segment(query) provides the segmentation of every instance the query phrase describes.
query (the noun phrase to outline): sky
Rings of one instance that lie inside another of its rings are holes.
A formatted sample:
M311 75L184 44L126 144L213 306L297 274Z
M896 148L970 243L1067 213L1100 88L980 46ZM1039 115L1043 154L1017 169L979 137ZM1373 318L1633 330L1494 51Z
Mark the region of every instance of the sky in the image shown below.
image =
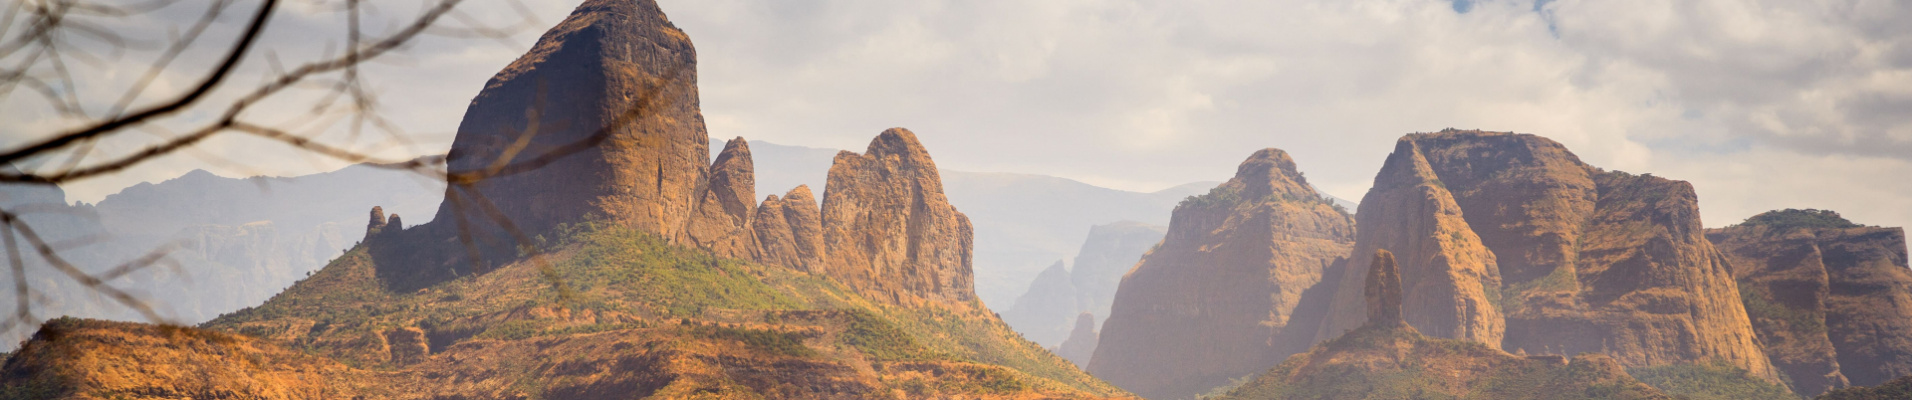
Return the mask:
M1450 1L1446 0L1225 1L1221 0L659 0L667 14L697 45L702 109L712 136L858 150L886 127L907 127L917 133L943 169L1056 175L1117 189L1149 191L1189 182L1226 180L1240 161L1259 148L1278 147L1291 152L1312 183L1338 197L1360 200L1396 139L1407 133L1456 128L1532 133L1559 141L1593 166L1691 181L1699 193L1705 225L1717 228L1769 209L1831 208L1862 224L1912 226L1912 47L1912 3L1889 0L1661 0ZM398 158L444 151L466 105L490 76L524 51L546 27L562 19L577 2L466 0L462 19L524 29L504 38L431 37L362 72L396 136L374 132L352 138L337 114L307 108L316 91L248 111L247 118L307 126L333 140ZM340 165L256 139L233 136L119 174L67 184L69 200L93 202L136 182L164 180L201 167L228 176L305 174ZM322 56L342 44L344 14L322 2L294 1L269 25L262 51L248 59L225 98L260 81L272 68ZM104 110L142 73L154 50L131 49L103 62L71 66L85 80L72 89L92 110ZM0 102L0 143L12 146L76 123L52 112L28 92L14 91ZM178 34L208 3L188 1L111 25L159 37ZM203 38L211 43L228 43L253 3L239 1ZM410 0L385 2L366 26L376 33L419 8ZM190 72L166 73L139 100L154 101L197 81ZM157 128L139 138L99 144L99 154L129 151L168 133ZM208 65L216 51L183 55L175 66ZM211 111L197 110L170 128L181 130Z

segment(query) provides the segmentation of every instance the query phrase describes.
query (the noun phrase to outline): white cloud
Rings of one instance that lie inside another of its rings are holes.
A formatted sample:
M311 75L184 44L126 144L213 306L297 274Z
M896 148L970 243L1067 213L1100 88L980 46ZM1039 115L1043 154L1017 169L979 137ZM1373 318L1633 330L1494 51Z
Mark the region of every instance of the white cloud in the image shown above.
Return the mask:
M1441 0L1328 1L1008 0L662 0L664 8L698 45L703 104L712 135L856 150L883 128L902 125L918 132L942 166L954 169L1046 173L1130 189L1155 189L1189 181L1225 179L1239 160L1260 147L1281 147L1293 153L1314 182L1340 197L1359 198L1394 140L1404 133L1453 127L1528 132L1555 138L1597 166L1691 180L1701 192L1709 225L1719 226L1767 208L1831 207L1869 224L1912 226L1912 186L1901 183L1912 166L1912 35L1912 4L1890 0L1740 1L1555 0L1537 6L1531 1L1476 1L1463 13ZM411 130L439 134L426 141L440 147L485 79L530 44L538 32L526 32L507 47L484 41L436 40L413 49L410 64L374 70L395 121ZM134 181L173 176L204 163L177 156L132 176L76 186L76 198L95 198ZM261 155L259 143L232 142L207 151L241 159ZM568 14L571 2L531 3L546 26ZM516 14L498 2L477 2L472 12L488 20L508 20ZM277 48L310 56L319 38L285 38ZM43 126L9 103L0 112L17 127ZM279 27L315 27L331 14L309 12L305 24ZM18 135L24 128L0 128L0 134Z

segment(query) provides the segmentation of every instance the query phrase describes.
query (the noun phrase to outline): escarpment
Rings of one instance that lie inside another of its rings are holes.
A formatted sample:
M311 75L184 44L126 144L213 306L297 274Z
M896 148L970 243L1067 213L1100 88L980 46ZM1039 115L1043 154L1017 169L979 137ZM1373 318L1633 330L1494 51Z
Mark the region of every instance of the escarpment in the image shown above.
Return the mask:
M1832 211L1808 210L1782 210L1760 214L1732 227L1707 230L1707 237L1719 247L1735 274L1747 312L1773 364L1788 376L1800 394L1813 395L1848 386L1876 386L1899 376L1912 375L1912 270L1907 267L1903 229L1864 226L1850 222Z
M1719 253L1702 235L1696 196L1688 183L1645 175L1634 175L1587 166L1557 142L1526 134L1450 130L1429 134L1410 134L1400 140L1358 211L1361 222L1356 257L1379 247L1399 256L1407 299L1406 320L1431 334L1479 341L1511 351L1539 354L1607 353L1625 367L1721 362L1749 371L1753 376L1775 382L1779 379L1758 344L1741 302L1738 289ZM1347 292L1359 287L1357 279L1343 278L1332 319L1321 333L1324 340L1359 325L1342 310L1359 310L1359 298ZM1495 310L1505 322L1500 335L1491 335ZM1435 289L1436 296L1416 295L1415 290Z
M1311 345L1332 286L1319 284L1324 281L1338 282L1339 262L1347 255L1355 233L1352 218L1316 193L1303 177L1288 154L1275 148L1258 151L1238 166L1236 176L1205 195L1188 198L1175 209L1166 238L1123 278L1087 369L1096 376L1150 399L1189 398L1234 379L1260 372Z

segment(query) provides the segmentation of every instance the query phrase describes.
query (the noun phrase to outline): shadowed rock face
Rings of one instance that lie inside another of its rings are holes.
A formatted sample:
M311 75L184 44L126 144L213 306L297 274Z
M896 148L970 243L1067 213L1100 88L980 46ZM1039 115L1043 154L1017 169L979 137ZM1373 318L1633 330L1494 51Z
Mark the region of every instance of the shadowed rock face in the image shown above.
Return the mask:
M708 181L708 140L698 103L695 49L686 35L671 24L653 0L589 0L544 35L530 51L494 76L469 106L447 158L453 171L476 171L504 160L524 166L533 158L606 132L602 142L527 172L487 179L474 187L479 199L455 186L450 188L435 222L456 220L453 214L463 209L468 215L482 216L481 203L487 200L525 232L540 232L559 223L574 222L594 213L667 237L677 237L699 204L699 189ZM473 227L491 227L479 217Z
M826 252L823 273L873 297L907 305L926 300L952 304L974 303L972 260L973 230L968 218L951 206L943 193L936 166L912 132L893 127L874 139L864 154L839 152L830 170L822 208L822 243Z
M1166 238L1123 278L1088 370L1096 376L1147 398L1189 398L1240 377L1260 372L1311 345L1332 286L1318 283L1338 280L1338 261L1347 255L1354 233L1352 218L1316 194L1284 151L1266 148L1240 164L1236 176L1203 196L1191 197L1176 208Z
M1560 144L1534 135L1450 130L1403 137L1358 212L1362 221L1357 256L1378 247L1399 255L1406 298L1405 319L1430 335L1467 338L1514 351L1542 354L1608 353L1623 365L1634 367L1720 360L1750 371L1754 376L1776 382L1778 376L1757 344L1734 283L1717 250L1702 235L1695 194L1686 182L1606 171L1583 164ZM1360 324L1342 312L1362 309L1346 291L1359 286L1355 279L1344 279L1334 307L1336 317L1322 332L1325 339ZM1505 320L1502 334L1491 334L1495 311ZM1432 288L1435 296L1415 294Z
M1765 213L1736 226L1707 231L1707 237L1719 246L1734 271L1748 313L1772 363L1790 377L1798 393L1813 395L1846 386L1871 386L1912 373L1912 271L1907 268L1903 230L1899 228L1866 227L1838 218L1836 213L1820 212L1837 221L1831 224L1809 224L1802 220L1819 213L1809 210L1788 210Z

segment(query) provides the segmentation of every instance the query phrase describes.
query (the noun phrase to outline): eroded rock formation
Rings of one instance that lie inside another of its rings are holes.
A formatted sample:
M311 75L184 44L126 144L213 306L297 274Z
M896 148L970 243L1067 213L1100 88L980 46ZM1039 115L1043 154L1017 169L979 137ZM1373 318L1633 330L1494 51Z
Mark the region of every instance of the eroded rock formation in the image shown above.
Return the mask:
M759 245L753 257L758 261L776 265L781 265L816 273L822 252L821 223L817 204L808 186L799 185L780 198L775 195L768 196L759 206L751 223Z
M751 258L757 245L750 225L755 197L755 182L753 178L753 165L748 144L742 137L730 140L711 166L708 183L699 188L699 202L687 224L682 243L708 249L720 256L746 259Z
M1474 332L1491 333L1492 309L1506 320L1499 342L1490 334L1456 334L1443 336L1469 338L1513 351L1541 354L1606 353L1628 367L1721 361L1746 370L1759 378L1777 382L1777 375L1759 347L1731 275L1717 250L1703 237L1696 196L1688 183L1655 177L1602 170L1585 164L1559 144L1536 135L1450 130L1429 134L1411 134L1401 139L1358 213L1362 221L1357 252L1374 243L1399 255L1407 299L1406 320L1431 333L1441 333L1447 326L1437 321L1483 321ZM1456 296L1416 296L1418 288L1471 287L1454 276L1477 276L1481 292L1455 290ZM1360 310L1346 291L1360 286L1345 278L1334 310ZM1356 324L1338 312L1321 336L1330 337ZM1448 271L1465 271L1469 274L1419 272L1444 259ZM1452 298L1431 308L1420 301Z
M1367 325L1401 325L1406 323L1403 314L1403 295L1402 280L1394 256L1386 250L1376 250L1369 268L1365 275L1365 284L1363 292L1367 310Z
M1907 267L1903 229L1857 225L1828 210L1783 210L1761 214L1735 226L1707 231L1707 237L1720 248L1734 271L1748 313L1772 363L1789 377L1798 393L1812 395L1847 386L1874 386L1899 376L1912 375L1912 270Z
M1096 376L1150 399L1189 398L1240 377L1261 372L1312 344L1332 285L1318 285L1324 280L1339 280L1339 261L1347 255L1354 237L1354 220L1317 193L1302 176L1291 158L1279 149L1258 150L1239 166L1235 177L1205 195L1189 198L1175 209L1166 238L1123 278L1088 370Z
M1386 249L1398 255L1406 308L1402 313L1407 322L1428 336L1499 344L1506 325L1494 303L1501 282L1493 253L1484 246L1462 217L1462 210L1414 141L1401 141L1384 165L1356 214L1360 224L1350 265L1361 266L1379 262L1372 258ZM1364 323L1363 275L1350 273L1343 277L1327 323L1317 338L1326 340Z
M972 253L973 231L970 221L946 201L935 164L912 132L905 129L892 127L875 138L864 153L840 152L830 170L821 211L822 241L826 254L821 272L875 298L903 304L934 301L952 305L973 303Z
M486 201L525 232L540 232L559 223L576 222L594 213L666 237L677 237L699 205L699 188L708 181L708 142L696 87L696 54L688 37L668 20L653 0L589 0L540 38L530 51L495 75L471 102L447 158L452 171L482 171L502 166L495 175L466 188L451 186L434 222L458 220L454 213L465 212L472 227L496 226L480 217Z

